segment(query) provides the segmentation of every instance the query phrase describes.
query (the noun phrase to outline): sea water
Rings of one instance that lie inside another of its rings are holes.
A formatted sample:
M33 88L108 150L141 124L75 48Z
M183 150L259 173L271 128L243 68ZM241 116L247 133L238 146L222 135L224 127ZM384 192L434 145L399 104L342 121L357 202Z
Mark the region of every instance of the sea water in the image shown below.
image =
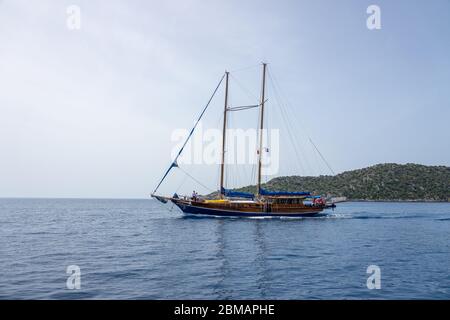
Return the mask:
M196 217L185 216L171 204L164 205L154 200L38 199L0 199L0 299L450 299L450 203L387 203L351 202L339 204L337 208L314 218L269 218L265 219Z

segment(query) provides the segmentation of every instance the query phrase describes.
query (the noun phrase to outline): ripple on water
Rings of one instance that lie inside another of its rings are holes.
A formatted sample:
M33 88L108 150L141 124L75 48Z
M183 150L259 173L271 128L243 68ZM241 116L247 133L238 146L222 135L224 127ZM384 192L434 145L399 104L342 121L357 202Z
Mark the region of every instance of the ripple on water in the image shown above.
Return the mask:
M316 217L282 218L224 218L185 216L152 200L104 200L0 199L2 230L0 242L8 245L0 247L0 267L3 273L0 279L0 299L18 298L29 299L176 299L188 298L209 299L340 299L344 298L395 299L416 298L449 299L448 262L450 258L449 236L450 204L370 203L345 203ZM81 267L81 289L73 291L66 288L66 267L73 264ZM382 273L382 290L367 290L367 267L372 264L380 266Z

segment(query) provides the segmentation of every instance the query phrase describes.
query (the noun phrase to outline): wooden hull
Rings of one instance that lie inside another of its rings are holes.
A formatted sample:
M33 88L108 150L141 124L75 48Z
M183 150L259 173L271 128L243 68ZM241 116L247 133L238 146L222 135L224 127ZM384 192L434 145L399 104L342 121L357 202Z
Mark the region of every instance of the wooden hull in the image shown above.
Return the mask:
M199 202L193 202L175 199L170 200L181 209L184 213L189 214L211 216L238 217L307 217L316 215L323 210L323 207L313 207L303 205L291 206L273 206L269 207L266 205L259 203L248 203L244 204L240 203L235 203L219 205L215 204L210 204Z

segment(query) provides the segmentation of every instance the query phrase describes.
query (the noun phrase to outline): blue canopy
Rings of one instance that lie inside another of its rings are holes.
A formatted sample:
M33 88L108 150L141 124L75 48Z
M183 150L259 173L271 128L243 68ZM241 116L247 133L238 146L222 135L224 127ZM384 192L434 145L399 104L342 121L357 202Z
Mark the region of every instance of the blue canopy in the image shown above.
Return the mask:
M262 188L260 188L260 195L273 196L309 196L312 194L309 192L295 192L277 191L269 191Z
M228 197L232 197L247 198L253 199L255 197L254 194L250 193L233 191L228 189L222 188L221 193Z

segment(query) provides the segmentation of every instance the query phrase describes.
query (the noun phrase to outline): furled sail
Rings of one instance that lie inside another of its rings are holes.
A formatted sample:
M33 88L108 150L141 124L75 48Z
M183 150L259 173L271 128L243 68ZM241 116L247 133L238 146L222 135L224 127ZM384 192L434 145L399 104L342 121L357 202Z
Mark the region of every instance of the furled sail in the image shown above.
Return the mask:
M229 189L222 188L221 193L226 196L228 197L232 197L245 198L252 199L256 196L255 195L251 193L243 192L233 191Z
M260 190L259 194L265 196L263 195L270 196L309 196L312 194L309 192L295 192L277 191L269 191L262 188L260 188Z
M165 204L166 203L168 202L167 198L154 195L153 197L157 199L159 201Z

